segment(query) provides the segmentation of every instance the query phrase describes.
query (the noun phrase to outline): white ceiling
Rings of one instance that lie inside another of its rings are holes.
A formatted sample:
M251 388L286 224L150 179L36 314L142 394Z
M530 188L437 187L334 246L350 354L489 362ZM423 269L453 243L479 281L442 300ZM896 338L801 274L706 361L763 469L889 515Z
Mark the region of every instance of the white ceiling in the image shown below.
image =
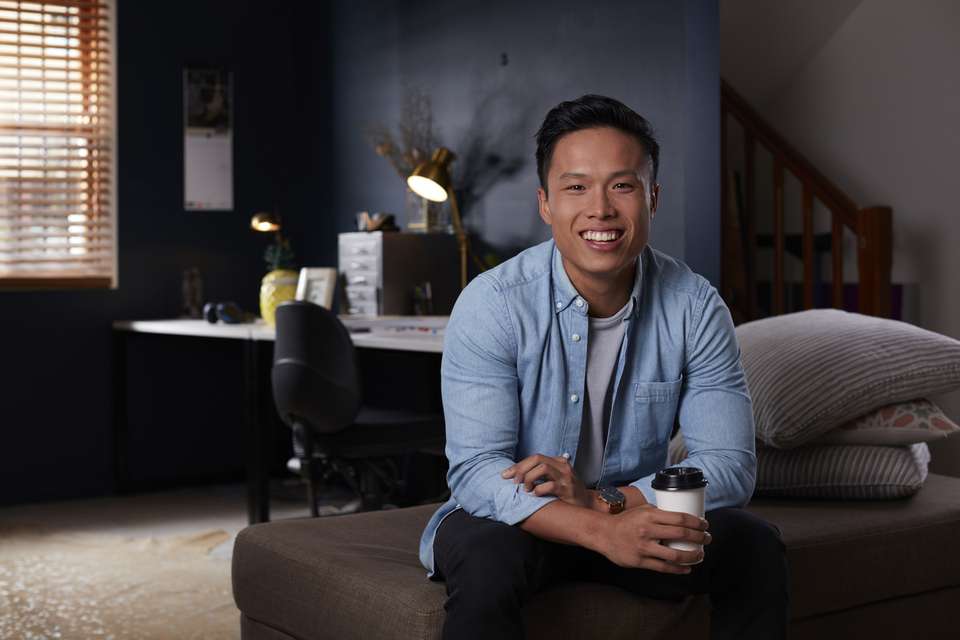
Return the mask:
M779 90L789 82L790 78L809 62L863 0L720 0L720 27L721 75L758 110L763 111Z

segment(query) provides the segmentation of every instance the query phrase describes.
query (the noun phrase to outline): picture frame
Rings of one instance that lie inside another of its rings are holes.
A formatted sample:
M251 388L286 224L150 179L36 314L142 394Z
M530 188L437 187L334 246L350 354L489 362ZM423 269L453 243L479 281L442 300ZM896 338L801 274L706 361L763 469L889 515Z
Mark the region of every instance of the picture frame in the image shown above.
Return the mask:
M234 210L233 147L233 73L226 68L212 67L188 67L183 70L183 170L184 210L189 211L230 211Z
M304 267L300 271L295 299L308 301L319 305L327 309L331 309L337 280L337 269L333 268L313 267Z

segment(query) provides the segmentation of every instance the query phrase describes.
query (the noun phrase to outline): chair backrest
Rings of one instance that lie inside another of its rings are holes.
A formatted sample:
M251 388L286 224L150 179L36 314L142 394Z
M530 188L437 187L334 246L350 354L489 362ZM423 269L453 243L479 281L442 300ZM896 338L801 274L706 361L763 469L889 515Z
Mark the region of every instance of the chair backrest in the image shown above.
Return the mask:
M334 433L352 424L359 410L361 397L354 347L348 331L334 313L318 305L303 300L280 304L276 310L276 337L272 375L273 395L279 415L291 428L297 420L305 422L317 433Z

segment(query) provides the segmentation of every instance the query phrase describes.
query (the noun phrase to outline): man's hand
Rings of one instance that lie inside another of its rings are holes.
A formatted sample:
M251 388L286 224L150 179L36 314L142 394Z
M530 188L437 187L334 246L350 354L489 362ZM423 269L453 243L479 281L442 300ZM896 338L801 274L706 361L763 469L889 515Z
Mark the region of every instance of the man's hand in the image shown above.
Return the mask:
M555 457L536 454L523 459L504 470L501 474L503 478L513 478L515 483L523 483L525 490L539 496L553 495L570 504L596 510L594 492L589 491L575 473L568 459L562 456ZM537 485L536 480L544 480Z
M707 531L707 520L685 513L664 511L650 505L645 505L613 516L605 528L600 550L609 560L620 566L647 569L664 573L685 574L690 572L690 568L681 564L698 563L703 557L703 551L683 551L669 548L660 541L683 541L705 545L710 544L712 537Z

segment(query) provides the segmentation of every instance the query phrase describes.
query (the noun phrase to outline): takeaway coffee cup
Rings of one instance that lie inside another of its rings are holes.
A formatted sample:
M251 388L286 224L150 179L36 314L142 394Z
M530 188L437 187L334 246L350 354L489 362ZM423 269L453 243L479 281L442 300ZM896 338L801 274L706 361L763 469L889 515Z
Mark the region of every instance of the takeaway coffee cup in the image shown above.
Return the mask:
M689 513L700 518L704 517L704 498L705 488L708 484L701 469L694 467L669 467L658 472L651 484L656 496L657 506L660 510ZM667 547L687 551L695 551L701 549L702 545L680 541L669 541Z

